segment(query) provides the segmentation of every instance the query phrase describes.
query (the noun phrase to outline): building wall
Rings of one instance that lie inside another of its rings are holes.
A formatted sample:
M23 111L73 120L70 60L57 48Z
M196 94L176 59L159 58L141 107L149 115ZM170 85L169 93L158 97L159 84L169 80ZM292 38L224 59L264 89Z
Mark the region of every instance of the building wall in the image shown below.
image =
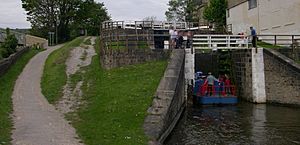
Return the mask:
M254 26L259 34L300 34L300 21L299 17L300 11L300 1L298 0L257 0L257 7L249 10L248 1L242 3L238 5L232 7L228 9L229 18L227 16L227 25L232 25L232 31L234 35L240 32L245 32L249 35L249 27Z

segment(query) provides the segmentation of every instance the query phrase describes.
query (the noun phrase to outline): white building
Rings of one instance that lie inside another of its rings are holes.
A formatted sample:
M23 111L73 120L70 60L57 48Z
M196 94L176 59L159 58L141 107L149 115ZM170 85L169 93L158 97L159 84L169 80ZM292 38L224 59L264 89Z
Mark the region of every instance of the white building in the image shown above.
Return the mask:
M248 34L250 33L249 27L252 26L256 29L258 34L284 34L295 35L300 34L300 0L228 0L227 21L227 25L231 30L233 34L237 34L241 32Z

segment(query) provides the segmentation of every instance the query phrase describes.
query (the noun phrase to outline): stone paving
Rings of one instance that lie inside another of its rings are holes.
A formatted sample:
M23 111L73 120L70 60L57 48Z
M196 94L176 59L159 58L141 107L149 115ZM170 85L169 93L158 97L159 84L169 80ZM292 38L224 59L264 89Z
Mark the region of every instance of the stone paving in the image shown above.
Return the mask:
M26 66L16 82L12 98L13 100L13 115L14 129L12 132L12 144L17 145L79 145L81 144L76 133L75 129L64 119L64 115L57 111L54 106L48 103L48 102L41 92L41 88L40 83L45 61L49 54L61 46L49 47L46 51L40 53L33 58L31 60Z

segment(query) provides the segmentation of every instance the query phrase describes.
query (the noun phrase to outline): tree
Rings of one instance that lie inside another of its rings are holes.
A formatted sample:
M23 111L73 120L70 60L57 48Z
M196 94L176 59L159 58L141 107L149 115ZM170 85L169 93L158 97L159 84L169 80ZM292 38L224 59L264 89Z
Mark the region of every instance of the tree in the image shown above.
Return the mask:
M185 21L186 12L187 0L170 0L168 4L169 6L168 10L165 13L166 17L168 21Z
M185 13L186 17L186 21L191 22L199 22L200 18L200 17L199 13L198 15L200 6L202 4L201 0L186 0L186 6L187 4L185 12L186 14Z
M71 32L80 27L87 29L91 32L96 32L90 34L95 34L99 32L100 23L103 21L108 19L109 17L105 8L104 7L103 3L97 3L92 0L22 0L22 6L26 11L28 16L27 18L31 23L32 28L31 33L34 35L46 38L48 37L48 32L55 32L59 42L63 42L69 40L71 37ZM79 34L75 33L76 37Z
M78 32L78 29L83 30L87 30L89 36L90 35L99 35L100 30L100 26L101 22L105 21L110 19L110 16L108 16L107 9L105 8L103 3L98 3L93 0L87 0L85 1L80 3L79 7L76 13L75 20L75 22L73 26L75 29L73 30Z
M55 27L57 24L57 18L59 13L58 4L59 0L22 0L22 7L27 11L27 15L28 15L27 19L31 24L32 28L31 33L34 35L41 37L47 38L49 30L50 31L55 32Z
M155 16L148 16L144 18L143 21L157 21L157 17Z
M198 10L199 12L199 7L201 4L201 0L170 0L168 4L169 6L168 10L165 13L166 16L168 21L182 21L197 22L199 21Z
M59 1L58 4L59 13L57 21L58 25L58 40L59 38L60 42L64 42L70 39L70 32L71 32L70 28L70 24L72 23L75 16L77 10L80 4L81 0L57 0Z
M223 30L223 28L226 24L226 14L227 4L227 0L211 0L208 6L208 7L205 8L204 13L204 18L210 22L215 24L216 26L216 30L219 31Z
M10 34L10 30L8 27L6 30L6 36L5 40L1 46L0 49L0 59L3 58L9 57L12 54L16 52L17 44L18 46L18 41L14 34Z

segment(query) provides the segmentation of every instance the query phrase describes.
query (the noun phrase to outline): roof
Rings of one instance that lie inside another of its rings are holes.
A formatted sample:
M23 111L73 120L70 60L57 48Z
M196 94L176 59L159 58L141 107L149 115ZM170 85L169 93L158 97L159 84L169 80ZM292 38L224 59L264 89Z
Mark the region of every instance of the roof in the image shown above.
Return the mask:
M238 5L247 1L249 0L228 0L228 9L232 8Z

